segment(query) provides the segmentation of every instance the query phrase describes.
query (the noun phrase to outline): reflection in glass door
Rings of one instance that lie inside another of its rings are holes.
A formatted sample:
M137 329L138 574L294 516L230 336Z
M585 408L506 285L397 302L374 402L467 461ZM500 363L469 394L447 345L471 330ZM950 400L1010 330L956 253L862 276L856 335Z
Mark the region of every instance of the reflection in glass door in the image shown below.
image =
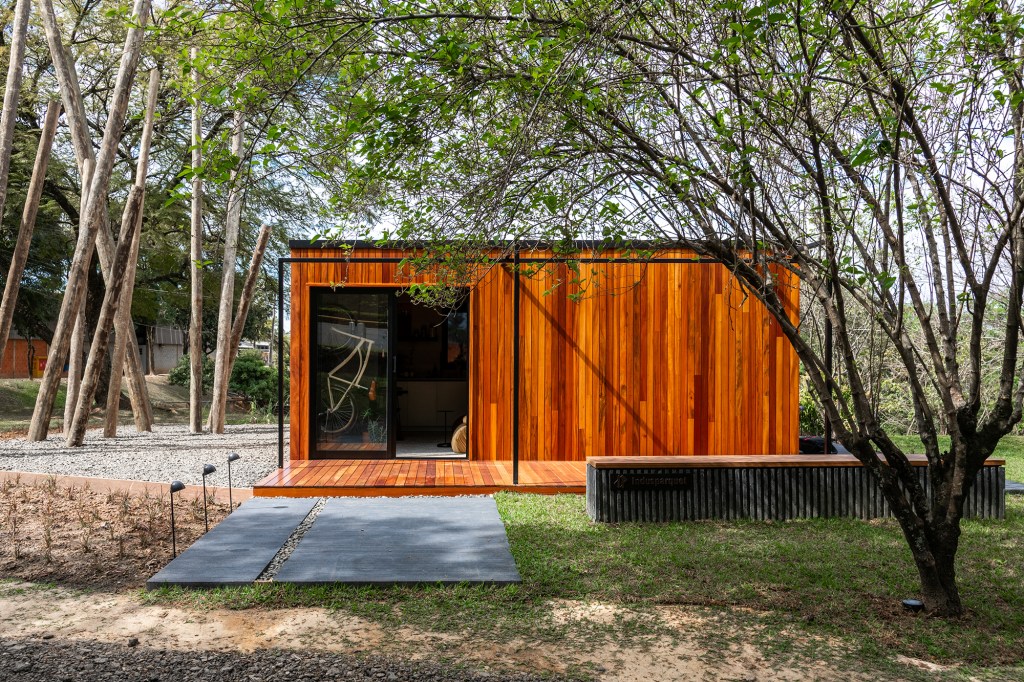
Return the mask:
M391 457L394 451L390 424L389 325L393 295L389 292L313 290L313 351L312 414L313 456L321 458Z

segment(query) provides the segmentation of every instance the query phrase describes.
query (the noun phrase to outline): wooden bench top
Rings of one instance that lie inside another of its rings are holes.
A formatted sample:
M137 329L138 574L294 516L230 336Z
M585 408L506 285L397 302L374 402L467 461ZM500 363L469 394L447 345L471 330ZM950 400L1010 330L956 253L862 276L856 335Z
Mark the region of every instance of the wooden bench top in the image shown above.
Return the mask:
M859 467L863 464L852 455L839 454L831 455L818 454L810 455L801 455L743 455L699 456L623 456L587 457L587 465L598 469L619 468L681 469L686 468L737 468L748 467L752 468L799 467ZM922 454L911 454L906 456L913 466L928 466L927 457ZM986 466L1005 466L1005 460L990 458L986 462Z

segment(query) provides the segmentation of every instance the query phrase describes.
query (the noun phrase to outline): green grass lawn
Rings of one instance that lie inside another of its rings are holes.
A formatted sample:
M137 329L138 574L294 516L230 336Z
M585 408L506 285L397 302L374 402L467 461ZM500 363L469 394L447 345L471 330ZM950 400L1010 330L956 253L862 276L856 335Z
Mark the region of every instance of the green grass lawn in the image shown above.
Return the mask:
M1008 479L1024 483L1024 436L1005 436L1000 442L995 457L1006 459L1006 475ZM918 435L911 436L892 436L893 441L907 453L923 453L923 446ZM939 436L941 448L949 448L949 436Z
M0 432L8 431L23 432L28 429L41 381L24 379L1 379L0 384ZM186 424L188 419L188 390L175 386L168 386L165 381L157 384L150 378L150 395L153 400L155 422L162 424ZM276 415L268 410L241 411L231 403L226 418L227 424L277 423ZM51 428L56 428L62 424L67 385L63 381L57 395L51 421ZM121 424L132 424L131 410L120 410L120 420ZM101 415L93 415L90 419L91 427L103 424ZM204 407L204 422L208 415L209 407L208 402ZM178 401L164 403L157 399Z
M521 586L502 588L468 587L384 588L259 586L202 593L163 591L146 596L151 600L237 607L318 605L339 608L391 625L406 624L439 631L476 632L499 638L567 639L639 638L672 633L656 616L658 605L684 605L716 618L716 631L708 633L708 647L724 647L731 638L753 638L770 652L814 658L813 642L840 642L848 652L846 664L882 671L896 653L964 667L973 673L1024 675L1024 620L1024 497L1008 497L1006 520L965 521L957 573L968 615L956 621L905 613L898 601L918 595L917 575L903 537L894 521L841 519L776 522L747 521L601 525L589 522L581 495L539 496L503 493L496 498L523 581ZM631 616L608 627L552 619L552 605L565 600L606 603L625 608ZM1020 440L1009 442L999 454L1021 466ZM917 675L902 667L897 671L904 677Z
M589 522L580 499L564 495L554 499L506 495L498 499L519 568L539 595L634 604L684 604L738 607L772 614L779 625L796 623L809 633L851 638L864 650L892 650L946 662L1020 663L1024 654L1024 498L1010 498L1006 521L965 521L958 573L969 616L957 621L911 616L903 611L898 600L918 593L917 577L905 542L895 522L839 519L780 522L707 522L648 525L640 524L600 525Z
M4 431L26 429L34 408L40 385L39 380L15 379L1 379L0 384L0 431ZM55 403L54 418L59 415L62 419L66 392L63 383L58 392Z

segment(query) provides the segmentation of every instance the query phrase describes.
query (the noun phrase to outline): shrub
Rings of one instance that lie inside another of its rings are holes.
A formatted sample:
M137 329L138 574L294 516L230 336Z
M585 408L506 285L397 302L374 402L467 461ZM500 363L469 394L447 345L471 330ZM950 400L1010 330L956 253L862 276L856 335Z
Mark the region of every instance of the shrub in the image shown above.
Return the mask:
M824 431L824 422L820 408L809 388L801 390L800 396L799 415L799 421L800 433L804 435L822 435Z
M229 382L229 392L243 397L257 407L265 408L277 404L277 370L266 365L259 351L248 350L240 352L233 365ZM187 355L182 357L168 375L169 382L175 385L188 386L190 381L190 361ZM214 371L214 359L204 355L203 370L203 384L204 392L212 390ZM289 388L287 378L284 386L286 401Z
M168 380L170 384L181 386L189 386L191 377L190 357L186 354L181 357L176 365L168 374ZM212 389L214 370L214 361L210 358L204 355L203 362L202 383L204 391Z
M229 390L242 396L257 406L267 406L275 403L277 399L277 371L266 365L259 351L244 351L238 355L234 363L229 383Z

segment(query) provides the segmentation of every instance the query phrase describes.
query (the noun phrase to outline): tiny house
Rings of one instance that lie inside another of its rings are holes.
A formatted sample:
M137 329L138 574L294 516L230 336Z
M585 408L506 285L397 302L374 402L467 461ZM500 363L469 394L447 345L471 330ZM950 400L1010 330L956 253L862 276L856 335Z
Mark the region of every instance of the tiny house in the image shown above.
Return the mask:
M410 276L402 262L413 247L291 242L290 277L290 460L332 459L457 458L480 461L509 460L536 461L582 461L588 457L634 455L756 455L798 452L798 364L795 352L774 319L755 298L746 294L722 264L683 249L663 250L643 261L615 252L588 252L578 260L584 281L575 281L572 267L548 248L532 247L519 251L520 270L499 259L467 284L460 304L444 311L426 307L407 293L412 283L430 283L430 272ZM780 267L775 283L795 318L799 309L799 285L796 276Z

